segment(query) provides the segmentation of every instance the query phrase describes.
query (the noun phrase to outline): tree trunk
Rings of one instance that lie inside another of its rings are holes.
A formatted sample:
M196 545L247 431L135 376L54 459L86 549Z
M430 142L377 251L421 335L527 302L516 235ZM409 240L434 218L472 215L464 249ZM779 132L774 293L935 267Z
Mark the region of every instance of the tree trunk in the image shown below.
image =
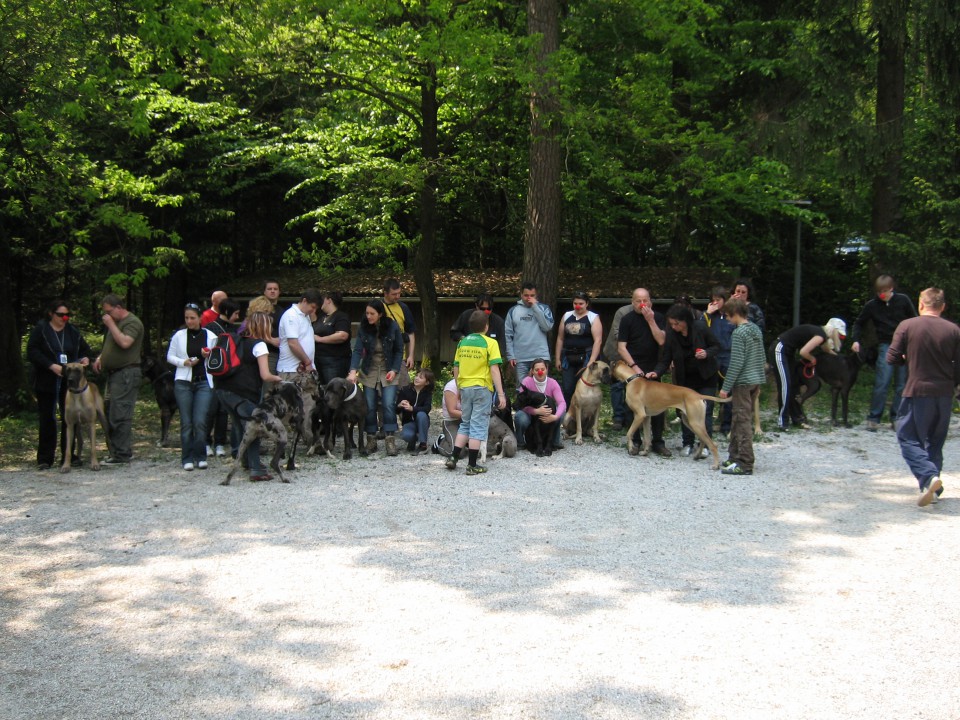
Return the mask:
M876 124L880 155L880 164L873 183L872 214L872 231L876 236L896 230L900 219L900 177L903 148L903 118L905 99L905 65L907 38L907 13L909 0L879 0L874 6L878 33L877 95Z
M0 376L0 417L20 408L22 404L23 393L26 389L24 366L16 318L16 309L13 302L0 303L0 367L4 368ZM9 240L5 229L0 225L0 287L12 289L11 274L12 260Z
M431 63L426 70L421 92L421 115L423 122L421 141L425 175L420 200L420 241L414 256L413 273L421 303L422 318L417 345L420 349L421 363L435 369L439 368L440 358L439 313L433 270L433 264L436 242L436 198L437 182L435 164L438 158L438 108L436 94L436 68Z
M557 82L550 65L553 54L559 49L559 7L556 0L528 0L528 34L540 37L535 56L534 80L530 92L530 110L531 114L528 189L526 215L523 272L523 279L537 284L539 300L552 306L556 300L561 228L561 149L558 137L560 110L556 96Z

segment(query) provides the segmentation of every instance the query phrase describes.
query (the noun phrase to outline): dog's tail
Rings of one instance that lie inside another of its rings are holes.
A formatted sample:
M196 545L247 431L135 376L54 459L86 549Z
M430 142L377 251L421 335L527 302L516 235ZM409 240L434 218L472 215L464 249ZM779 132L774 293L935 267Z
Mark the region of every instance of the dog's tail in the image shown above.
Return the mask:
M732 401L732 397L722 398L713 396L698 394L699 398L706 401L711 401L719 403L728 403Z

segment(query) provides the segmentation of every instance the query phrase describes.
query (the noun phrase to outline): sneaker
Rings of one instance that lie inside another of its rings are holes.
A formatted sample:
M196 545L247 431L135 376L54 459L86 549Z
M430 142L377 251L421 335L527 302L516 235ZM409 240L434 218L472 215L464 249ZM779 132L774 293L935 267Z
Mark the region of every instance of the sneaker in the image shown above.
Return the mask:
M728 460L724 460L721 464L721 467L724 468L728 467L734 464L734 461L727 459Z
M484 466L474 465L476 466L468 466L466 470L466 475L476 475L483 474L487 472L487 468Z
M215 451L216 457L221 458L227 455L226 449L221 445L216 445ZM208 451L208 457L210 454Z
M113 457L109 457L103 460L103 464L110 465L116 465L129 464L131 461L131 459L122 459Z
M872 432L877 432L879 425L877 421L873 420L868 420L866 424L866 430Z
M427 451L428 447L426 442L422 442L418 444L417 450L418 454L423 453Z
M207 457L210 457L214 455L214 450L210 445L206 445L205 451Z
M622 430L624 426L622 420L618 419L614 419L611 424L611 429L615 431Z
M40 463L36 466L38 471L43 471L48 470L51 468L51 464L47 463Z
M457 459L451 456L445 460L445 465L448 470L452 470L456 469Z
M942 491L942 483L939 477L933 476L921 491L921 495L917 503L919 507L924 507L932 503L934 499L938 495L938 491Z
M685 445L682 449L682 455L690 457L693 453L693 446L689 445Z
M409 441L406 446L406 450L408 453L412 453L416 452L416 443L413 441Z
M696 456L697 460L705 459L709 456L709 452L706 447L702 447L698 454Z
M721 474L732 475L753 475L752 470L746 470L734 462L721 469Z
M197 462L196 467L199 469L203 470L208 468L208 465L206 460L201 460Z
M195 466L193 462L188 462L183 464L183 470L188 471L193 471Z

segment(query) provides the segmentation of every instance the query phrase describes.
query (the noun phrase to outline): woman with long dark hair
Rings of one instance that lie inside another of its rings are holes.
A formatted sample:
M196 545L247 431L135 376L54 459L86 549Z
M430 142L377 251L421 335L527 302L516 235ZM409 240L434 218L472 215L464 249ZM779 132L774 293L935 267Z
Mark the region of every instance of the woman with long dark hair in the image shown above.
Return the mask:
M213 395L213 383L205 369L204 352L215 345L217 337L212 331L201 327L201 317L198 305L190 303L184 307L184 327L175 332L170 341L167 354L167 362L175 367L174 392L180 417L181 431L181 462L184 470L207 469L206 441L208 413Z
M363 452L369 454L376 451L378 389L381 400L384 429L386 435L385 446L387 454L392 456L397 454L395 434L397 430L396 400L398 387L398 378L403 356L403 339L398 325L386 313L382 299L372 299L366 305L364 319L361 323L350 364L350 370L346 379L351 382L356 382L358 375L363 387L368 410L365 422L366 442Z
M42 471L54 465L57 442L58 410L60 418L60 433L61 465L67 451L65 447L66 437L63 426L63 412L67 388L62 379L63 365L72 362L79 362L87 367L95 355L77 328L69 323L70 313L68 304L61 298L48 303L45 319L40 320L31 332L27 345L27 356L34 369L34 389L37 401L39 425L39 434L37 454L37 468ZM71 448L71 465L82 464Z

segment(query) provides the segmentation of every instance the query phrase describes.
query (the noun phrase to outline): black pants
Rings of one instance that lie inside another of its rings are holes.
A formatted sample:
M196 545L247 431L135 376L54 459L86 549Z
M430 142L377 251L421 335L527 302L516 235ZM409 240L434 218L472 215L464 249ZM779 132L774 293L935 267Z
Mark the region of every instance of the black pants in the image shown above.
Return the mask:
M65 454L66 432L63 420L66 389L66 383L60 383L60 392L36 392L39 424L39 433L37 453L37 464L46 464L51 466L55 465L57 444L58 426L60 434L60 459L62 464Z

